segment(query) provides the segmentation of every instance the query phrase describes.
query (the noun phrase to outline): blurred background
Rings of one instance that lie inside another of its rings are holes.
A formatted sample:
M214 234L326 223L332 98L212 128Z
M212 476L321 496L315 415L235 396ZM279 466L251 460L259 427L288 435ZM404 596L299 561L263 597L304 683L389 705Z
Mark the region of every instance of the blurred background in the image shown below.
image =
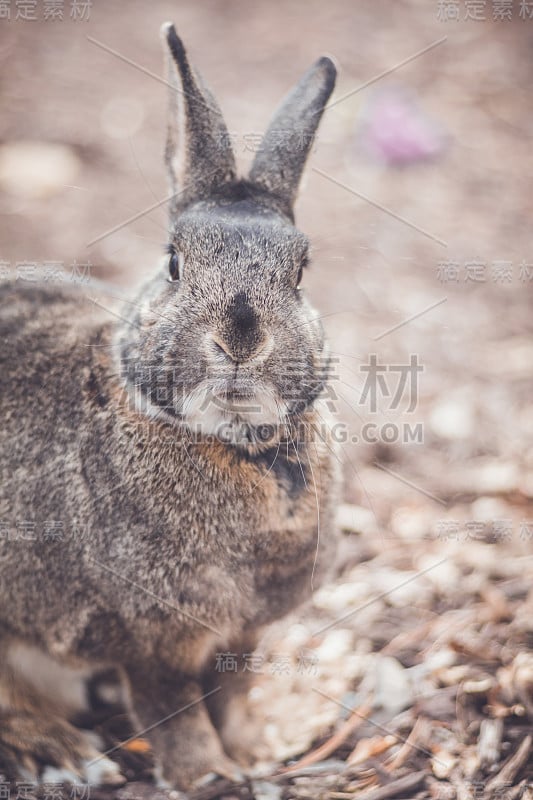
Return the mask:
M99 277L125 293L154 268L166 242L166 182L162 159L167 101L159 25L172 19L192 58L220 102L242 170L246 171L278 101L319 55L331 55L339 68L338 85L319 129L296 206L296 223L312 240L313 256L304 287L324 318L334 357L331 403L339 428L345 482L339 516L344 533L336 579L313 597L303 615L273 631L264 645L265 669L253 702L268 709L267 737L275 759L304 752L372 691L388 729L410 731L407 713L394 728L400 710L419 714L422 698L447 690L450 734L425 733L454 763L440 780L483 774L483 760L468 764L456 751L458 741L476 748L483 718L494 719L482 703L472 720L459 722L454 703L466 679L487 677L501 704L526 703L531 687L533 543L532 344L533 242L530 231L532 164L533 2L374 0L290 0L286 3L219 1L17 2L0 2L0 269L3 276L71 280L73 275ZM524 720L509 712L494 767L519 742ZM530 666L527 689L514 688L517 657ZM312 653L313 671L298 668L297 652ZM361 786L377 783L371 770L358 776ZM276 653L286 659L284 668L273 669Z

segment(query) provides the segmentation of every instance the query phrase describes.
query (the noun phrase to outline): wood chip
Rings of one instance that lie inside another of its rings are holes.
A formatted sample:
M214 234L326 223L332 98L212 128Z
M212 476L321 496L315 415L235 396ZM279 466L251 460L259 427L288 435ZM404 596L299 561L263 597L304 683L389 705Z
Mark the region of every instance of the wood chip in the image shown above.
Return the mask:
M425 716L433 720L450 721L455 720L457 704L456 701L458 690L458 686L451 686L436 691L432 694L418 699L415 706L415 712Z
M358 800L387 800L387 798L395 797L401 794L410 792L418 788L426 780L426 774L423 770L416 773L408 774L383 786L377 788L358 796Z
M332 737L315 750L310 752L292 765L283 769L281 773L289 773L293 771L325 759L341 746L352 732L356 730L368 717L372 710L372 704L366 704L353 711L350 717Z
M500 717L495 719L483 719L480 726L480 732L477 745L477 752L481 768L491 766L500 760L500 752L503 730L503 721Z
M491 676L487 676L480 679L474 680L468 680L463 683L461 687L464 693L470 695L486 695L495 685L495 681Z
M403 766L414 750L419 750L418 742L421 740L425 741L429 741L431 730L431 724L428 719L422 717L418 717L409 735L395 755L385 763L390 771L394 771Z
M497 775L489 780L486 787L486 791L489 795L498 791L504 787L511 785L516 776L527 760L530 752L533 740L532 736L528 735L522 741L516 752L507 761Z
M362 763L369 758L382 754L399 741L396 736L392 735L387 736L377 736L360 740L347 759L347 763L351 766Z
M509 605L504 593L498 588L493 586L488 586L483 589L481 593L482 597L486 604L483 615L487 621L495 622L508 621L512 616Z
M436 800L455 800L457 793L455 787L450 783L431 779L428 781L430 797Z
M521 701L529 713L533 715L533 654L523 652L518 654L514 660L512 667L512 674L511 681L515 696Z
M431 760L431 766L434 776L440 779L448 778L457 763L457 757L444 748L439 748Z

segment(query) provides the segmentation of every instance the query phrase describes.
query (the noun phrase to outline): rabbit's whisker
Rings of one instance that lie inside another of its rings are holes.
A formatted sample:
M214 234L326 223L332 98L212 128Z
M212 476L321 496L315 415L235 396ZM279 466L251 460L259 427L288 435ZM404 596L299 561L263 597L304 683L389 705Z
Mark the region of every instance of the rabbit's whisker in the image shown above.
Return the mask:
M362 489L369 507L376 521L379 525L378 520L370 494L365 485L357 469L345 450L342 450L344 462L339 458L337 454L329 445L325 438L319 433L317 433L330 452L335 457L339 464L348 463L354 473L355 476ZM317 409L318 416L325 422L325 420Z
M355 407L351 405L349 401L338 391L338 395L341 400L353 411L362 423L364 423L365 419L362 415Z
M189 460L194 467L198 473L204 480L208 480L207 477L198 466L192 457L185 441L184 440L183 444L185 452ZM189 438L189 443L192 444L192 443Z
M137 308L142 311L145 310L142 305L136 303L123 297L109 293L111 297L118 299L127 304ZM174 325L175 323L174 321L159 312L155 311L155 310L151 308L146 310L150 311L149 312L169 322Z
M334 312L330 312L326 314L315 316L310 319L293 326L288 326L290 330L295 330L306 325L313 324L322 319L340 314L351 313L357 313L356 309L346 309L337 311Z
M95 344L94 344L83 343L80 345L84 347L95 348L108 348L119 347L122 345L119 343Z
M220 636L220 631L187 611L166 599L161 597L146 587L110 567L92 556L87 555L87 559L97 565L102 569L112 574L118 578L140 590L149 596L178 613L196 622L203 627Z
M335 451L329 444L326 438L315 428L315 432L316 432L323 443L341 466L344 464ZM316 412L323 422L326 427L328 427L327 423L323 416L317 411Z
M337 380L345 386L350 389L356 392L360 391L357 388L352 386L339 378ZM382 416L390 420L390 416L379 406L377 406L377 410L382 414ZM357 412L353 408L352 409L357 415ZM340 391L339 394L340 396Z
M132 232L132 235L136 237L136 238L140 238L158 246L159 249L162 250L164 249L166 245L166 241L164 242L160 240L156 240L146 236L144 236L140 234Z
M157 196L150 185L140 165L135 152L133 144L133 138L128 136L128 141L132 157L137 168L142 178L145 185L155 200L158 201L158 197Z
M300 469L305 488L308 492L309 489L302 463L299 456L297 447L291 434L288 431L288 435L292 444Z
M365 361L365 359L364 358L359 356L342 353L338 351L330 350L331 355L336 355L347 358L351 358L360 361Z
M265 473L251 488L249 493L252 494L254 491L262 482L268 475L273 468L274 468L275 464L280 452L281 440L279 440L274 458L272 462L268 468Z
M316 547L312 570L311 577L311 590L314 591L314 578L318 559L320 544L320 507L319 496L311 458L309 458L308 461L313 481L313 485L315 493L317 512L317 528ZM319 466L318 452L315 444L315 450L317 457L317 463Z
M136 329L141 330L141 327L135 323L103 305L94 298L87 296L87 299L94 304L111 314L111 315L133 327L138 328Z

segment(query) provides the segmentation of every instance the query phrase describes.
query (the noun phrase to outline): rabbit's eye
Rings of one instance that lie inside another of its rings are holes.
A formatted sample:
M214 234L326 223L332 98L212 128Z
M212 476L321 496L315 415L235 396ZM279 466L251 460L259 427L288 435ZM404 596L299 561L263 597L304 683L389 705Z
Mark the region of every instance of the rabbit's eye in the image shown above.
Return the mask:
M172 250L169 254L168 264L169 274L168 278L169 282L176 282L180 280L182 276L183 266L183 254L179 252Z
M304 253L301 258L296 276L296 281L295 288L299 289L302 281L304 269L308 266L309 260L308 253Z
M171 282L176 282L180 280L182 276L183 258L182 254L173 250L169 253L168 266L169 272L169 276L168 280Z

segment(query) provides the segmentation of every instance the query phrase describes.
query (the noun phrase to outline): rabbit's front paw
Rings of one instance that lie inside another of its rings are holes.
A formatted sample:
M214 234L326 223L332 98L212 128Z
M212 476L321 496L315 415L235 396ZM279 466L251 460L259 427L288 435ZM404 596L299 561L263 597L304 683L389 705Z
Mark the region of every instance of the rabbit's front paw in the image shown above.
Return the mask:
M177 789L187 791L215 774L236 782L242 781L242 774L237 764L225 753L217 732L212 723L205 704L205 699L216 692L222 694L219 687L206 693L197 682L163 669L156 671L152 667L151 671L138 669L130 675L134 717L150 742L160 768L160 777L163 783Z
M53 783L86 784L101 786L121 786L126 781L117 764L97 750L90 735L77 729L65 720L18 712L0 715L0 772L5 773L9 780L18 781L22 780L37 783Z
M188 745L185 759L181 748L175 748L173 758L163 757L162 762L156 766L154 773L157 785L161 788L174 788L183 791L199 788L220 778L224 778L235 783L241 783L245 777L240 767L237 763L220 751L218 747L214 749L199 741L197 751Z
M207 736L205 730L200 730L193 722L175 739L166 738L165 742L160 741L159 746L156 751L159 756L161 784L184 791L196 788L219 777L238 783L244 780L244 776L238 764L225 754L214 731Z
M193 782L196 788L219 778L225 778L236 783L244 781L245 777L241 769L237 763L225 755L221 754L211 760L209 764L209 771L204 771L205 767L203 758L199 760L196 772L200 777L196 777Z
M259 762L271 761L272 753L265 739L264 733L265 725L264 720L250 716L235 719L235 722L230 718L224 727L219 732L225 750L236 762L244 767L250 767Z

